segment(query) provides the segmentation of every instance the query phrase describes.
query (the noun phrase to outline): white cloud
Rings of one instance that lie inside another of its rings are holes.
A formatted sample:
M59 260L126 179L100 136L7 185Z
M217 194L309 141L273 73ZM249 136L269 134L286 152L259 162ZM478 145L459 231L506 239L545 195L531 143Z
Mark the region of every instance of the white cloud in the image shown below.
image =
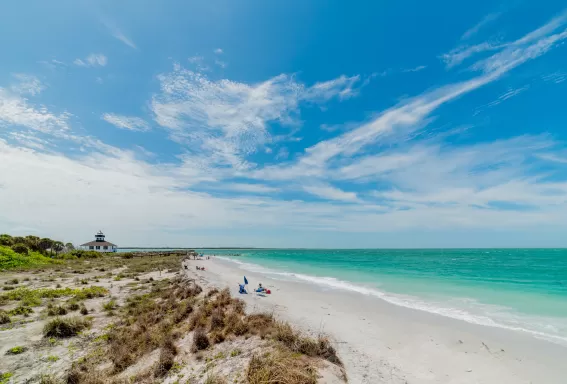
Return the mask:
M138 117L126 116L108 113L107 113L102 116L102 119L115 126L118 128L123 129L134 131L146 131L150 130L149 124L144 120Z
M313 195L320 197L324 199L342 201L346 201L353 202L357 201L357 194L353 192L347 192L335 187L330 185L318 184L316 185L304 185L303 190Z
M478 23L474 26L468 30L462 35L461 40L465 40L471 38L472 36L477 34L483 27L494 21L500 17L502 13L500 12L496 12L498 13L492 13L487 15Z
M296 81L294 77L283 74L257 84L246 84L224 79L216 81L211 80L204 74L185 69L176 64L173 72L157 76L161 83L161 93L154 96L152 106L156 122L170 131L173 139L199 149L215 164L244 169L250 166L243 158L252 153L272 139L267 124L274 121L284 125L295 124L295 118L298 114L298 107L301 102L322 103L334 97L343 98L352 96L354 78L341 77L324 83L318 83L310 88Z
M479 44L471 46L463 46L456 48L452 50L448 53L441 55L441 59L445 62L447 68L451 68L460 64L467 59L479 53L493 51L498 50L505 47L505 44L494 43L488 42L484 42Z
M475 109L474 115L481 113L484 109L494 107L509 99L514 97L520 94L529 89L529 85L527 85L517 88L511 88L506 92L500 95L494 100L486 104L479 107Z
M5 89L0 88L0 128L2 123L12 126L18 126L47 133L61 133L69 129L68 124L69 114L65 113L57 115L48 111L46 107L42 106L38 108L29 105L27 100L21 96Z
M220 48L218 48L214 50L214 53L217 54L223 54L223 50Z
M552 82L556 84L559 84L567 80L567 73L561 72L562 71L558 71L541 77L543 78L542 79L547 82Z
M227 190L243 192L252 193L257 193L261 194L277 192L281 189L260 184L231 183L227 183L219 186L221 188Z
M42 92L46 87L42 83L36 76L24 74L12 74L13 77L18 80L18 83L11 86L10 89L14 92L21 95L28 95L35 96Z
M100 54L90 53L84 60L79 58L75 59L73 63L78 66L87 67L102 67L106 66L108 61L106 56L102 54Z
M411 68L402 70L402 72L406 73L413 72L418 72L423 70L427 68L426 66L422 65Z
M482 70L486 72L494 72L499 70L508 70L528 60L540 56L567 37L567 30L561 31L553 35L551 34L561 28L567 21L567 12L564 12L541 27L512 42L505 43L485 42L471 46L461 46L441 56L442 60L446 63L448 69L462 63L465 60L479 53L494 51L501 51L485 59L479 61L471 67L475 70ZM505 69L504 66L510 66L510 68Z

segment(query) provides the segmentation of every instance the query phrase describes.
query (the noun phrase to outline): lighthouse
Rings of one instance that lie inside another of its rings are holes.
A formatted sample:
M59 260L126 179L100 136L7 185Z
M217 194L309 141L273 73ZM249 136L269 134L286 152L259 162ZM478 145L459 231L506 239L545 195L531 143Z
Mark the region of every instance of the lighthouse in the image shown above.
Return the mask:
M89 250L93 251L106 253L107 252L117 252L117 247L116 245L105 240L105 236L102 231L98 231L98 232L95 236L95 240L81 245L81 249L85 250Z

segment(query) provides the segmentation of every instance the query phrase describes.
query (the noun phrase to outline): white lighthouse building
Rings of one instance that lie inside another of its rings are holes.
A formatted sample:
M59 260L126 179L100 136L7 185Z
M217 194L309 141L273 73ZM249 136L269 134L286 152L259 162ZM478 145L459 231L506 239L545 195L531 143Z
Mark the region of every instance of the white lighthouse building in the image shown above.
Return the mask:
M99 252L117 252L117 247L116 245L105 240L105 235L100 230L95 236L95 241L93 241L80 245L81 249L85 250L89 250Z

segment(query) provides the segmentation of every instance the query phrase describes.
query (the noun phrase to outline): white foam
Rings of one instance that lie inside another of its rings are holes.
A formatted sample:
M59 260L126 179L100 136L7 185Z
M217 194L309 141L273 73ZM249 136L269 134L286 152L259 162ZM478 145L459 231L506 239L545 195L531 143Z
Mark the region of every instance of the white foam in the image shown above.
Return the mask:
M451 303L426 300L414 296L391 293L341 280L333 277L322 277L274 270L258 265L226 257L217 257L220 259L237 264L242 269L252 272L265 274L273 278L291 281L298 280L324 287L343 290L376 297L395 305L403 307L427 312L479 325L508 329L528 333L536 337L567 346L567 337L561 335L544 332L542 330L555 333L562 329L567 330L567 326L564 322L556 326L549 324L556 319L523 316L509 312L510 308L500 306L483 304L474 299L468 298L453 298L452 304L459 302L469 308L459 308L447 305Z

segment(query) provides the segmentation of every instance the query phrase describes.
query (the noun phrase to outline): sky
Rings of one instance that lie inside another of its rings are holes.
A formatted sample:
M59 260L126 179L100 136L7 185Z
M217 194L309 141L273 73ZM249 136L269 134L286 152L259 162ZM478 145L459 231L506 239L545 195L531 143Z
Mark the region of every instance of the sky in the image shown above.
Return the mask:
M424 1L228 0L185 1L113 0L23 0L0 4L0 233L46 236L78 244L92 240L99 229L117 246L225 246L348 248L477 247L567 247L567 10L563 1Z

